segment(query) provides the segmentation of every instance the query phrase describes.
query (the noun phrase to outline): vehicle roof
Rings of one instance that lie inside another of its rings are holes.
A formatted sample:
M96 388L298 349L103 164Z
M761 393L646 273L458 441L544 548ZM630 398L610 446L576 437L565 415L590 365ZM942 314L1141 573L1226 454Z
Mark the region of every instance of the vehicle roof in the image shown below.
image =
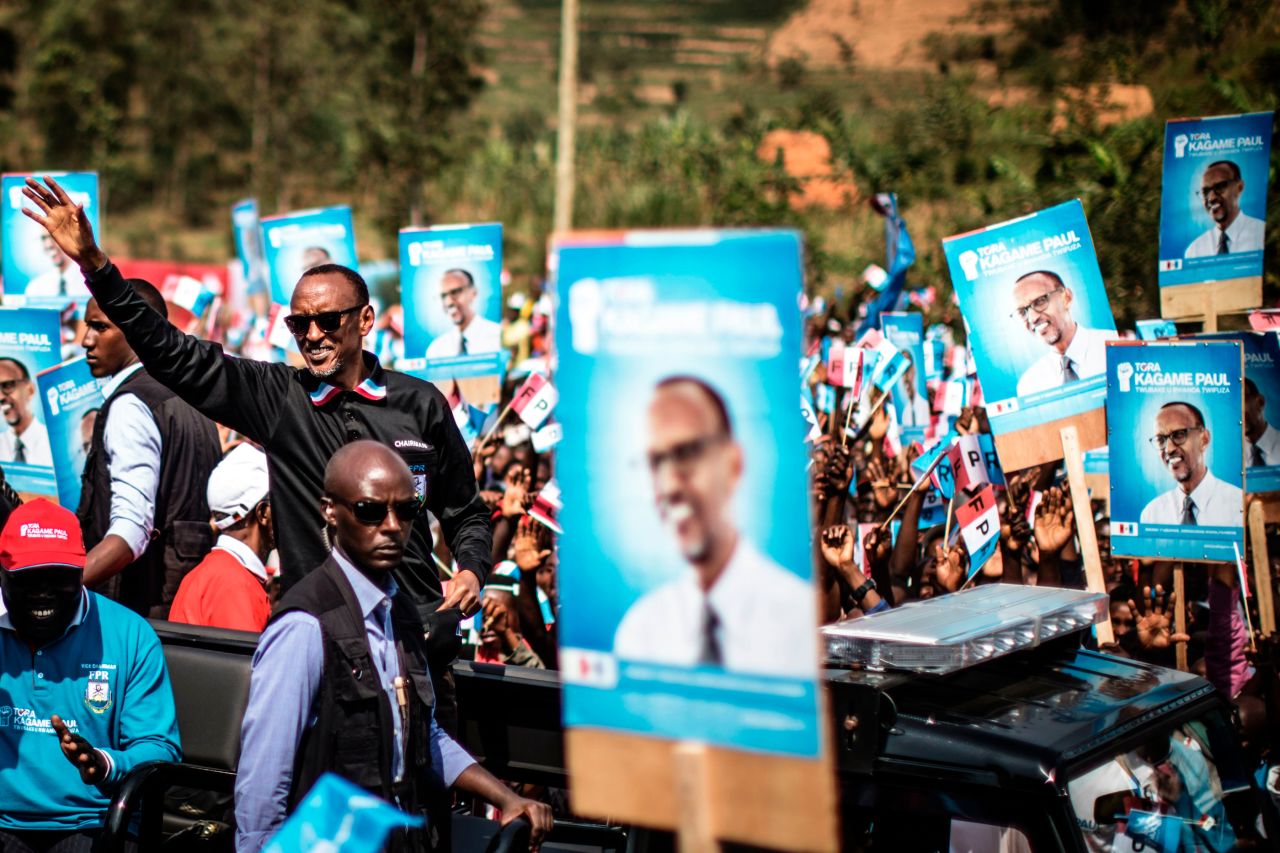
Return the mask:
M1044 784L1048 774L1157 717L1214 694L1210 684L1197 676L1129 659L1061 646L1022 652L942 676L827 670L827 680L871 687L890 697L898 714L877 759L877 767L918 767L923 772L946 775L952 773L990 784L1028 783Z

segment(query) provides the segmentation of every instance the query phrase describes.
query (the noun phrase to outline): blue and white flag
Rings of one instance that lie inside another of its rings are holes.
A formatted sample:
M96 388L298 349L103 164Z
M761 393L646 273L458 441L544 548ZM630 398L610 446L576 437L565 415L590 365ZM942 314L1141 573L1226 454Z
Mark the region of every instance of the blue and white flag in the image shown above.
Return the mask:
M425 818L406 813L334 773L324 773L295 811L263 848L263 853L378 853L384 848L387 837L394 829L423 827Z

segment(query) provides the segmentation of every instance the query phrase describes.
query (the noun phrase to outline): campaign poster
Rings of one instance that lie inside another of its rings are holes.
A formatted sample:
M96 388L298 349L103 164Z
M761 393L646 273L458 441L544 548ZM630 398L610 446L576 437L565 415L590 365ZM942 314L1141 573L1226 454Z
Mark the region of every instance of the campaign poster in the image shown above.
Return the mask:
M502 223L403 228L399 236L401 300L403 306L405 359L424 359L436 378L447 376L462 378L490 373L507 366L501 339L502 299Z
M1029 215L944 240L943 244L957 298L970 331L969 340L990 423L1004 467L1010 471L1062 458L1058 429L1073 418L1081 422L1080 439L1084 449L1105 444L1100 414L1106 398L1105 343L1118 337L1116 327L1083 208L1077 199Z
M801 354L801 241L797 232L782 230L689 230L565 236L556 241L559 421L563 428L555 472L561 488L561 666L566 724L797 757L819 755L816 618L809 533L804 420L794 415L795 373Z
M94 377L85 358L78 358L41 372L37 377L38 392L49 437L55 473L58 503L74 512L79 505L82 476L97 418L104 402L102 387L110 381L110 377Z
M152 283L160 292L167 304L168 318L172 324L188 334L200 334L202 321L217 299L226 295L229 289L227 267L223 265L120 258L114 261L124 278L138 278Z
M356 269L358 265L351 208L345 204L262 218L260 222L262 244L272 302L288 307L294 287L303 273L320 265L333 263Z
M39 172L41 173L5 174L0 178L0 188L4 200L0 212L0 229L4 290L5 296L26 296L30 305L52 306L65 304L68 298L86 301L90 295L80 270L58 247L43 228L22 213L24 207L37 208L21 194L27 177L53 177L75 202L82 205L96 235L102 235L98 174L90 172Z
M1276 334L1253 332L1231 332L1196 336L1196 340L1236 340L1242 345L1244 357L1244 457L1246 493L1280 492L1280 338Z
M1115 556L1210 561L1233 561L1236 547L1244 551L1244 490L1241 419L1243 404L1243 353L1238 340L1157 343L1120 343L1107 347L1107 417L1109 440L1112 551Z
M1262 276L1263 252L1273 112L1227 116L1176 119L1166 123L1160 224L1158 284L1163 288Z
M925 368L925 346L922 315L914 312L901 313L887 312L881 315L882 326L884 337L903 354L909 362L901 381L893 386L892 392L898 423L903 430L904 441L909 434L913 440L922 435L929 422L931 413Z
M234 241L242 277L246 284L248 296L267 291L267 266L264 254L257 199L250 198L235 203L231 209L231 216Z
M9 484L23 496L42 496L57 499L57 492L49 431L37 393L37 374L61 362L61 313L55 309L25 308L0 308L0 421L0 466Z

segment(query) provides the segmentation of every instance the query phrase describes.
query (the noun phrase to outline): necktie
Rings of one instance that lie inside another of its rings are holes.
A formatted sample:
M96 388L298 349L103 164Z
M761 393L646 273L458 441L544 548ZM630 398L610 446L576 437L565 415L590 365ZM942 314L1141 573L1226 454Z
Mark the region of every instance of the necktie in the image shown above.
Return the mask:
M15 438L15 448L14 461L20 463L26 463L25 445L20 438Z
M1227 233L1221 230L1219 238L1217 252L1220 255L1229 253L1229 239Z
M459 355L466 355L468 351L467 348L467 343L466 339L464 335L460 333L460 342Z
M1258 467L1263 466L1266 464L1263 452L1257 444L1253 444L1251 452L1250 467Z
M67 293L66 272L64 271L60 273L59 280L59 289L58 296L65 296Z
M1074 369L1070 357L1066 355L1061 356L1062 376L1062 384L1068 384L1079 380L1079 376Z
M708 602L703 607L702 644L698 662L702 665L717 666L723 666L723 659L719 641L716 632L719 626L719 618Z
M1197 525L1195 514L1197 508L1190 495L1185 495L1180 525Z

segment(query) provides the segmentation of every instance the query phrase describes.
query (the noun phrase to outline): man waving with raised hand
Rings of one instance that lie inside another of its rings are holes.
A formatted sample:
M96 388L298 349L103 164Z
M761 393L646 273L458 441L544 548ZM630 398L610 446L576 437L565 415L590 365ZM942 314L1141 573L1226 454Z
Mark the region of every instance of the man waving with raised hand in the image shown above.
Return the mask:
M491 533L488 510L479 496L470 456L444 396L431 384L384 368L361 344L375 324L367 286L356 270L325 263L304 272L294 291L286 321L304 359L305 369L226 356L219 345L182 334L139 298L99 247L87 217L54 180L45 177L43 184L29 178L23 193L39 210L23 209L80 268L101 310L118 326L150 374L210 418L240 432L262 446L268 455L274 522L281 560L281 576L286 589L326 559L329 549L319 508L326 463L336 450L353 441L372 438L395 450L408 465L420 497L438 520L460 570L445 599L431 558L432 540L427 523L415 524L396 578L424 617L438 609L458 608L467 616L479 608L479 591L491 567ZM449 729L451 702L442 702L441 722ZM437 673L437 689L448 692L447 677Z

